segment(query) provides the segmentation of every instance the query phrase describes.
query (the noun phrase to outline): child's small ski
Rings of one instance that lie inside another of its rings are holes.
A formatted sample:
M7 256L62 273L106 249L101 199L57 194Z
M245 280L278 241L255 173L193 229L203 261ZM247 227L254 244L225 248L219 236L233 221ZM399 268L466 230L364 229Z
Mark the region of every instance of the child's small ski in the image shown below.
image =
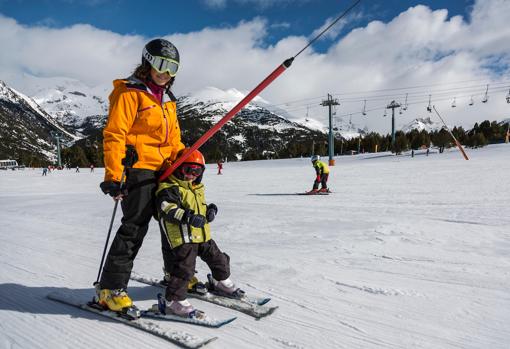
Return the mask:
M332 192L329 191L327 192L314 192L310 191L308 192L296 193L299 195L328 195Z
M212 318L207 315L203 312L199 310L195 310L191 313L189 317L184 317L173 314L166 313L166 303L162 294L158 294L158 304L154 304L150 309L142 311L141 314L142 317L146 317L164 320L188 323L202 326L209 327L218 328L231 322L237 318L235 317L220 320Z
M273 313L278 307L270 307L262 304L269 302L270 298L264 298L246 297L242 299L231 298L221 295L214 294L205 290L203 293L192 292L188 292L188 296L194 298L238 311L251 316L257 319L267 316ZM142 276L132 271L130 278L133 280L150 285L162 288L166 287L160 280Z
M47 295L47 298L56 301L82 309L123 323L127 325L141 330L171 342L184 348L194 349L199 348L209 343L218 337L213 337L205 339L199 337L182 331L168 330L162 328L157 324L151 321L145 319L137 318L125 314L102 309L97 303L91 302L83 302L69 293L61 291L57 292L53 292Z

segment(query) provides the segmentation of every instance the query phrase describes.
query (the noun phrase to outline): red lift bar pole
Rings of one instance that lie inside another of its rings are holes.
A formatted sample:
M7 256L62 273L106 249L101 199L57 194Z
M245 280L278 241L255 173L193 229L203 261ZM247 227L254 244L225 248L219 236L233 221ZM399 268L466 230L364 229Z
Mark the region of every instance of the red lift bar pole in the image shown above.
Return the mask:
M172 174L175 169L180 166L187 157L201 146L218 131L223 125L229 121L247 104L290 66L295 57L293 57L286 60L279 66L234 107L216 124L204 134L181 156L159 177L159 181L162 181Z
M175 169L181 165L190 154L201 146L210 138L226 123L230 120L247 104L288 68L290 67L294 59L300 54L321 36L342 18L362 0L357 0L327 27L311 40L309 41L307 45L303 48L293 57L286 60L271 73L244 98L233 108L216 124L203 135L183 154L159 177L159 181L162 181L172 174Z

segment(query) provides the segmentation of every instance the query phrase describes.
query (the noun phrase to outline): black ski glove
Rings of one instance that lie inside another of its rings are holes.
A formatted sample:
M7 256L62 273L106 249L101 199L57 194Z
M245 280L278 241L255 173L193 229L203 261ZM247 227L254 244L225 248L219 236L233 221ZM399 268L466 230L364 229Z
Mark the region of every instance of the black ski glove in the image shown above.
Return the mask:
M102 191L105 195L107 194L113 197L118 197L119 195L126 196L128 195L128 191L125 187L121 189L121 187L120 182L114 181L105 181L99 184Z
M212 203L207 206L206 215L206 217L208 222L212 222L215 218L216 214L217 214L218 210L217 206L213 203Z
M183 220L192 226L198 228L203 228L206 223L206 217L202 215L193 214L193 211L187 210L185 216Z

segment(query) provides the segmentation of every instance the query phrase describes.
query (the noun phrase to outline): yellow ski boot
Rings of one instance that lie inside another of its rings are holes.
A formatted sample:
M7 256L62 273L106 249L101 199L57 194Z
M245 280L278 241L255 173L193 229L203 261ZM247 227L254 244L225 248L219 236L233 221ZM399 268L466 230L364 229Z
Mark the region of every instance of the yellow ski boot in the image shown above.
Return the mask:
M126 291L122 289L112 289L114 290L106 289L100 289L98 303L102 306L112 311L119 312L125 309L130 308L134 305L131 299L128 295Z

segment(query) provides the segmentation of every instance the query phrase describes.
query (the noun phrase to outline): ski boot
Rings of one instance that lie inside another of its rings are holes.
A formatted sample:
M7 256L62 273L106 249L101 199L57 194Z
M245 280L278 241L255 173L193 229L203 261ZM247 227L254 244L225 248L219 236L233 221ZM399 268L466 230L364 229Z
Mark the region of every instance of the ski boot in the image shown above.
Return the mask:
M100 285L96 283L96 295L92 303L95 304L97 308L101 308L104 310L108 310L119 313L121 316L131 320L136 319L140 317L140 311L133 303L126 290L122 289L99 289Z
M191 293L195 293L199 294L204 295L208 292L206 285L202 282L200 282L194 275L190 281L189 280L188 287L188 292Z
M237 288L230 278L224 280L218 281L213 278L211 274L207 274L208 282L208 288L211 292L219 295L237 299L241 299L245 296L245 292L239 288Z
M202 294L202 295L207 293L207 289L204 283L199 281L197 277L193 276L191 280L189 281L188 286L188 292ZM164 275L163 279L160 281L160 285L167 286L170 280L171 276L168 272L167 273L163 267Z
M320 191L317 189L313 189L307 192L305 193L309 195L314 195L318 193Z
M205 313L199 310L195 309L191 303L187 300L176 301L178 300L167 301L162 294L158 294L158 309L161 314L171 314L182 317L189 318L195 318L199 319L204 317Z
M322 188L317 192L322 193L330 193L331 191L330 192L329 188Z

